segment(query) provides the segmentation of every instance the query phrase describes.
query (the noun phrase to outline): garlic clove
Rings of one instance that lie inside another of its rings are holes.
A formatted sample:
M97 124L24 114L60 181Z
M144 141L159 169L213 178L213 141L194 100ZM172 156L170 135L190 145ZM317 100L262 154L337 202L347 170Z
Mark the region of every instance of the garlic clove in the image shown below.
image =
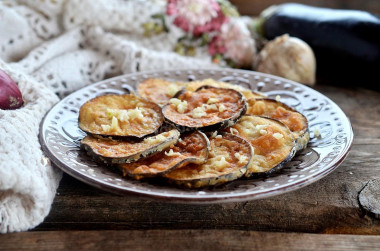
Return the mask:
M11 79L7 73L0 69L0 109L7 110L11 110L19 108L24 104L21 92L16 83Z
M266 44L259 54L256 66L257 71L271 74L286 78L294 81L309 85L315 85L316 65L316 60L313 51L310 46L300 39L285 34L274 39Z

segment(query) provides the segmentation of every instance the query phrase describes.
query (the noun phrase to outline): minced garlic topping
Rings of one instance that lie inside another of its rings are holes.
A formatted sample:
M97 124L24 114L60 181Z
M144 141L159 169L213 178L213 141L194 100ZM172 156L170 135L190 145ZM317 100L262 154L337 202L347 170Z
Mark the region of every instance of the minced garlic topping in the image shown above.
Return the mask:
M169 95L171 97L173 97L180 89L177 85L173 84L171 84L168 86L167 93L166 91L167 95Z
M197 107L193 109L192 113L192 117L195 118L200 118L207 115L203 106L199 107Z
M222 135L218 135L218 131L214 131L211 135L210 138L222 138Z
M220 101L216 98L209 98L207 102L207 104L214 104L219 102Z
M115 129L119 128L118 120L115 116L114 118L113 116L111 126L111 130L117 130Z
M169 100L170 104L174 104L177 108L177 111L180 113L184 113L186 110L188 105L187 101L182 101L176 98L173 98Z
M168 156L180 156L181 154L177 152L174 152L173 149L170 149L169 152L165 152L165 155Z
M109 125L101 125L102 129L106 132L110 131L111 130L111 126Z
M279 133L274 133L273 136L275 138L278 140L283 138L283 134Z
M243 163L247 161L248 157L240 154L239 153L235 153L234 156L238 159L238 163Z
M144 139L144 143L151 144L153 145L154 144L160 143L166 140L167 139L164 135L160 134L155 136L149 137Z
M220 104L219 107L219 112L223 112L226 108L223 104Z
M107 109L107 115L110 117L116 118L120 121L123 122L125 122L136 119L142 120L144 117L142 111L143 113L144 109L145 108L137 107L134 109Z
M218 161L217 159L214 163L215 167L218 168L223 168L227 166L228 166L229 163L226 160L224 156L221 156ZM220 156L216 157L217 158Z
M173 98L169 100L170 104L172 104L176 105L176 106L182 102L182 101L176 98Z
M218 132L216 131L214 131L211 135L210 139L211 138L215 138L216 137Z
M255 126L256 130L261 130L266 129L267 125L257 125Z
M319 130L317 128L315 129L314 130L314 137L319 138L321 138L321 134Z
M267 129L267 125L255 125L251 123L252 122L246 120L246 121L241 122L242 127L241 129L243 133L249 137L257 137L261 135L265 135L267 134L266 127Z
M130 119L140 119L144 118L143 113L141 113L145 110L144 109L140 107L135 107L137 108L128 110L128 114Z
M118 120L115 116L113 116L111 121L111 125L101 125L102 129L106 132L114 131L118 129L119 127L120 129L119 125Z
M218 106L217 108L216 104L210 104L212 105L204 104L201 106L206 110L213 110L217 111L218 110Z
M203 169L200 173L201 175L210 174L221 171L230 165L227 161L226 158L229 155L225 152L221 153L222 152L215 152L211 151L209 154L209 158L207 162L206 163L202 165ZM222 135L217 135L220 136Z
M261 135L266 135L267 133L267 131L263 129L259 131Z

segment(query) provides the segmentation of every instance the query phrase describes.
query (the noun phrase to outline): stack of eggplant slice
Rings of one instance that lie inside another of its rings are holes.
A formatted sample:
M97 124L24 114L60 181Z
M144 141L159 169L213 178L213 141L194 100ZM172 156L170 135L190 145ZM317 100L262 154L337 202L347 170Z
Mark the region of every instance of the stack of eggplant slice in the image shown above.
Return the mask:
M138 85L136 94L100 96L88 101L81 107L79 117L79 127L88 134L81 142L81 148L96 161L108 165L115 166L126 176L136 179L163 179L169 183L176 184L182 187L195 188L218 185L244 177L249 178L268 175L280 169L285 163L293 158L296 152L305 148L309 139L307 120L304 116L293 109L278 101L266 98L263 94L253 92L243 87L209 79L187 83L170 81L161 79L147 79Z

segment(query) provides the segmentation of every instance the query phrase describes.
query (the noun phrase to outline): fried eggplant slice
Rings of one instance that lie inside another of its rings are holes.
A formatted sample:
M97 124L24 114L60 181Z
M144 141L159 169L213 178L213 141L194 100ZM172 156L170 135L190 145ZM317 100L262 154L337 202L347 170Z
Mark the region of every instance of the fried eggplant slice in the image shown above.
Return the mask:
M210 140L211 150L210 150L208 159L206 163L200 165L190 164L184 167L176 169L164 175L170 182L190 188L197 188L207 186L211 186L220 184L235 180L243 176L251 160L253 151L251 146L247 141L240 137L227 133L220 134Z
M127 175L137 179L162 175L170 171L187 165L191 163L196 164L201 164L207 161L210 144L208 138L202 132L196 131L195 132L183 134L178 142L172 147L168 148L163 151L149 157L133 163L119 165L119 166L123 173L123 177Z
M187 91L195 91L201 87L204 86L210 86L214 87L223 88L233 89L237 91L241 92L246 99L257 98L263 98L267 97L263 94L255 92L241 86L228 83L214 80L215 79L206 79L199 81L195 81L187 83L186 88Z
M96 161L108 164L114 164L129 163L137 161L142 158L149 156L157 152L162 151L172 145L176 144L179 139L180 135L179 131L175 129L161 133L157 135L146 138L137 142L133 141L117 140L107 138L103 138L91 136L87 136L81 140L81 148L87 151L88 154Z
M99 135L107 137L128 137L141 138L154 133L158 130L163 123L164 119L160 107L156 104L152 102L136 96L132 94L128 94L124 95L110 95L100 96L90 100L83 105L80 109L79 118L79 127L88 134Z
M234 124L245 113L247 105L245 99L241 93L232 89L218 88L208 86L204 86L194 92L187 91L180 94L175 98L170 99L170 103L163 107L163 113L166 120L170 123L182 129L180 130L197 130L208 131L226 127Z
M253 153L252 160L247 169L245 176L250 177L261 176L270 174L282 168L284 164L292 159L295 154L295 143L292 134L286 125L277 120L253 115L244 115L238 123L231 127L224 130L226 130L247 140L253 148Z
M137 85L137 91L138 95L159 105L162 106L168 103L169 101L176 93L184 88L185 84L184 82L172 82L167 80L151 78L152 79L147 79Z
M279 101L271 99L249 99L247 101L248 105L247 114L259 115L276 119L287 125L292 133L296 143L296 151L299 151L303 149L307 146L309 139L308 121L304 115L298 112L294 109Z

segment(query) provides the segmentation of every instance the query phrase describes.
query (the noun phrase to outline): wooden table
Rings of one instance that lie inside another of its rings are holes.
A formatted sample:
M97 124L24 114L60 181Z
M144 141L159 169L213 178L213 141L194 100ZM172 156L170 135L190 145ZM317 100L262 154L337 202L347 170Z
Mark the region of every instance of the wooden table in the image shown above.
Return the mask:
M29 232L8 234L0 237L0 249L38 248L52 250L71 247L93 249L102 249L106 247L119 248L142 249L152 247L156 249L168 248L173 249L213 249L221 247L228 249L269 249L276 250L280 247L292 250L303 250L312 248L323 249L329 248L338 249L369 249L380 248L380 222L375 213L369 213L361 207L358 198L359 193L371 181L380 180L380 92L354 87L340 87L319 84L314 88L329 97L340 106L351 120L355 135L353 146L346 160L330 175L304 188L283 195L261 200L222 204L198 205L174 204L127 196L123 197L98 190L76 180L67 175L63 177L49 215L41 225ZM374 196L380 198L375 191Z
M346 160L330 175L304 188L282 195L266 199L236 203L201 205L172 204L133 197L123 197L98 190L76 180L64 174L50 213L42 224L29 232L0 235L0 250L29 248L49 250L64 249L127 249L136 250L149 249L192 250L196 249L213 250L218 248L240 250L277 250L281 249L294 250L326 249L343 250L369 250L380 249L380 220L376 218L380 207L371 209L372 213L364 210L358 198L363 188L367 189L372 184L376 187L380 178L380 92L356 87L339 87L328 84L316 84L315 89L329 97L340 106L350 119L353 126L355 137L351 151ZM354 1L297 1L303 3L326 7L360 9L379 13L380 6L376 0ZM280 4L282 0L263 1L259 0L232 0L242 14L257 15L265 8L272 4ZM380 197L376 190L371 192L375 199ZM377 83L380 89L380 82L377 78ZM362 86L361 82L355 86Z

